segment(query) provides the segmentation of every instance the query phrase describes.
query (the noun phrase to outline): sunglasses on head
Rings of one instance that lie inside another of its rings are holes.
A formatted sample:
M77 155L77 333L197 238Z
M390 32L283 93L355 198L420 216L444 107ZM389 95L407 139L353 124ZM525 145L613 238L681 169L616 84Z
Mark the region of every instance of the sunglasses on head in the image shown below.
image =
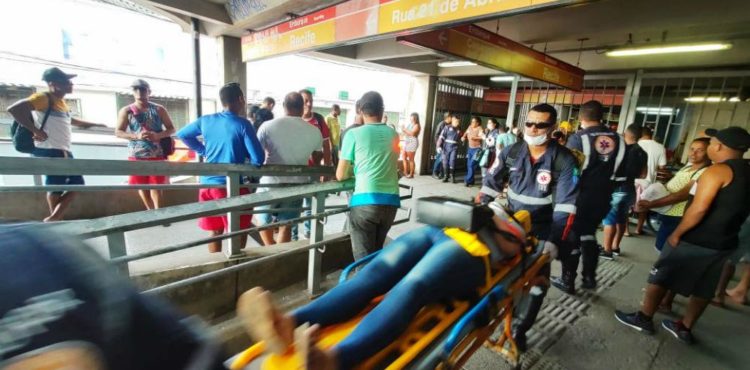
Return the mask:
M528 128L534 127L537 129L545 129L550 128L553 124L549 122L525 122L525 126Z

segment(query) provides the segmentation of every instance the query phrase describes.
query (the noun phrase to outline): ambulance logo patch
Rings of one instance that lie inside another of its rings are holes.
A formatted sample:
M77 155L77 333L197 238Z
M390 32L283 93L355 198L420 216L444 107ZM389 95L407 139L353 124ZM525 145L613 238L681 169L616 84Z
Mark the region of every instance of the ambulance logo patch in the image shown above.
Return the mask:
M608 155L612 153L615 149L615 141L611 137L607 136L596 136L594 144L594 150L601 155Z
M538 183L538 190L543 193L547 193L549 185L550 184L552 179L551 174L549 171L543 171L539 170L537 174L536 179L537 185Z
M537 175L536 180L538 184L543 185L548 185L551 181L551 174L548 172L542 172L540 171Z

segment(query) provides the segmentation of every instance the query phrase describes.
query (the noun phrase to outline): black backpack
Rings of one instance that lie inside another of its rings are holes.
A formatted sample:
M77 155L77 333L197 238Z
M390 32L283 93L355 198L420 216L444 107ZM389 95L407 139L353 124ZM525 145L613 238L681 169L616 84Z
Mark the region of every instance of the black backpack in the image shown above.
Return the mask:
M11 135L13 144L16 151L23 153L31 153L35 150L35 146L32 132L15 120L14 120L11 127ZM43 118L40 129L43 131L52 108L52 99L49 93L47 93L48 101L48 107ZM32 115L32 123L34 121Z
M626 150L625 161L618 170L618 177L624 177L628 179L635 179L640 178L643 171L647 165L648 157L646 152L637 144L627 145Z

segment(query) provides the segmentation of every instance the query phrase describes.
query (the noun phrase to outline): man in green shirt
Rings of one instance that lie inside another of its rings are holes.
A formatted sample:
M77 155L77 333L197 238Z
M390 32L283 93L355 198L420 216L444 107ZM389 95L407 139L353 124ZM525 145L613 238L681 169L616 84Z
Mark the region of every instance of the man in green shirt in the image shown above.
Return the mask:
M396 212L400 205L398 181L398 136L395 130L382 123L384 108L382 96L376 92L372 91L364 94L360 101L360 109L364 122L363 126L348 133L342 143L341 155L336 173L337 180L343 181L355 176L355 189L350 201L349 224L354 258L358 260L382 248L386 237L395 217Z

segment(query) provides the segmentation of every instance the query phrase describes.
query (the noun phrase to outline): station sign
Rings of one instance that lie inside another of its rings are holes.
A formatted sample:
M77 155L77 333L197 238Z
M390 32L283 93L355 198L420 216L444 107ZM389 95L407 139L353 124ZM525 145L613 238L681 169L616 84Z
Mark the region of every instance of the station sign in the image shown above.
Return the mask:
M432 29L438 26L471 21L554 6L583 2L585 0L350 0L243 36L242 41L243 61L250 61L289 53L306 51L367 40L390 34L404 34Z
M495 69L520 75L578 91L582 90L583 84L584 70L543 53L530 48L475 25L465 25L452 28L398 37L399 42L414 46L427 48L433 50Z

